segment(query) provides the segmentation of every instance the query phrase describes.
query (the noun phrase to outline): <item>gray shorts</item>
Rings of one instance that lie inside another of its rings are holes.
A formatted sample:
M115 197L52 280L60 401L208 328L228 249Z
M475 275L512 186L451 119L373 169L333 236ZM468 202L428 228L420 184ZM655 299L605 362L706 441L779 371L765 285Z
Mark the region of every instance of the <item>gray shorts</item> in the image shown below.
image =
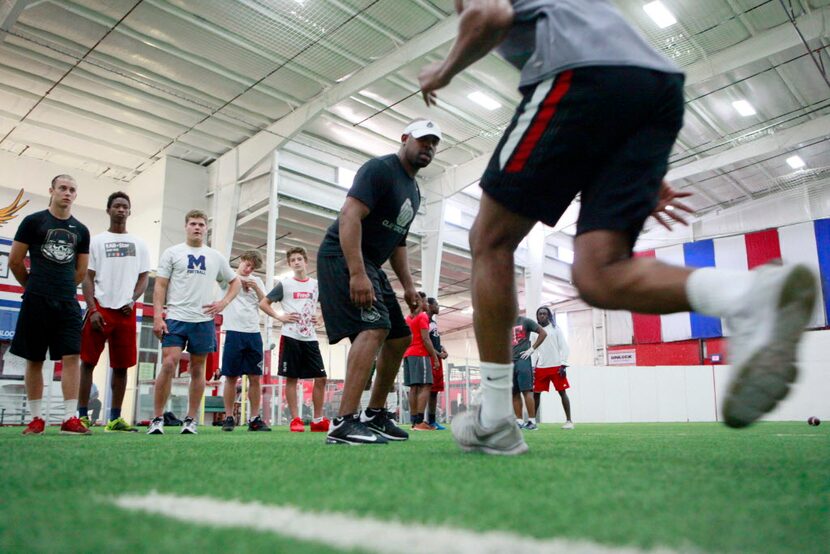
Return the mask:
M427 356L425 357L417 356L410 356L403 359L404 384L405 386L433 384L431 357Z
M516 394L520 392L532 391L534 382L533 375L533 371L531 359L524 359L520 358L513 362L514 366L513 377L513 393Z

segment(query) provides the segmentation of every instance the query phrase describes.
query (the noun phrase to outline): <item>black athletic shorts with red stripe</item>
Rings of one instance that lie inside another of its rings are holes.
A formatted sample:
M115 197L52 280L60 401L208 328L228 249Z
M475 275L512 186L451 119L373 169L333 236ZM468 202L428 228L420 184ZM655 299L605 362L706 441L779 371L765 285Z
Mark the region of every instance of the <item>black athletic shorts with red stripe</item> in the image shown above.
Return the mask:
M523 99L489 163L480 185L488 195L512 212L554 226L577 194L581 192L581 205L576 234L594 230L614 230L628 232L633 243L656 204L659 186L667 171L669 155L683 122L683 76L639 68L637 67L583 67L566 71L536 85L522 88Z

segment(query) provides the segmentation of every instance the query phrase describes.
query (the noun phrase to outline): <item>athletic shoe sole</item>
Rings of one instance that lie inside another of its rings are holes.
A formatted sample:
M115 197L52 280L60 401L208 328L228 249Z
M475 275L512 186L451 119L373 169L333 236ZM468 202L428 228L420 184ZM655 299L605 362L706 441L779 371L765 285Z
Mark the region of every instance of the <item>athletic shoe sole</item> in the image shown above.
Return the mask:
M751 354L745 363L737 368L723 404L724 421L727 426L735 428L746 427L774 408L776 404L788 394L791 383L795 381L798 372L795 362L798 343L804 329L811 316L816 298L816 280L812 272L804 266L795 266L785 280L778 302L774 327L771 340Z
M528 452L529 448L526 443L522 443L509 450L495 449L485 446L474 446L458 445L464 452L480 452L491 455L501 455L505 456L518 455Z

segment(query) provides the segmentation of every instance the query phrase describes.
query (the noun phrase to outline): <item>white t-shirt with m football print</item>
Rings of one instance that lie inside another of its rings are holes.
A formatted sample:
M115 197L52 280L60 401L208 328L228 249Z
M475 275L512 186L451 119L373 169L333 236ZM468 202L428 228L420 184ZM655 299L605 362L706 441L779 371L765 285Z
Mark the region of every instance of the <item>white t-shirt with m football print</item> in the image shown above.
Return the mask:
M227 283L233 280L236 276L225 257L215 249L205 246L196 248L181 243L168 248L162 253L156 276L169 279L167 294L167 319L195 323L212 321L213 317L204 313L204 306L211 304L215 299L215 288L217 283Z
M282 327L282 335L302 341L317 341L316 330L311 318L315 315L319 296L317 279L309 278L301 281L292 276L279 281L266 297L272 302L280 302L283 310L287 313L297 313L299 317L299 322L284 323Z

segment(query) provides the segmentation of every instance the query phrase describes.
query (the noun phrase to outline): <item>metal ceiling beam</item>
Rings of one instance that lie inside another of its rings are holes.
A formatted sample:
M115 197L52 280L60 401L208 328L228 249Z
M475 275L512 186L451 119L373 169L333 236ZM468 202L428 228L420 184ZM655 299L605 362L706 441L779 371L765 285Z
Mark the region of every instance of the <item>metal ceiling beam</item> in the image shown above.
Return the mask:
M279 120L222 156L219 161L220 165L224 160L230 166L234 166L236 155L239 160L238 172L233 179L244 179L252 171L275 149L283 145L302 129L311 120L328 108L398 69L402 66L428 53L453 39L457 31L457 17L448 17L401 47L380 59L359 70L347 79L322 92L313 99Z
M92 58L87 58L85 62L101 70L118 75L161 91L212 112L226 101L206 92L160 75L145 67L136 65L97 50ZM28 39L26 43L32 42L39 45L38 40L58 45L65 56L77 59L82 55L69 52L80 53L86 51L84 46L62 36L40 29L19 23L18 28L24 33L39 40ZM252 126L263 126L267 124L267 117L238 105L229 105L224 111L237 114L233 116Z
M686 75L686 86L694 85L754 62L765 59L791 48L804 45L791 23L787 22L757 35L684 68ZM823 8L797 18L797 25L808 41L830 36L830 7Z
M143 33L132 29L128 20L115 28L115 32L125 35L139 42L227 79L245 87L255 84L255 79L237 73L214 62ZM108 28L113 27L117 21L100 13L66 0L49 0L53 3L71 13ZM256 88L257 92L286 103L293 107L302 104L301 100L263 84L259 84Z
M830 115L826 115L793 127L781 130L748 143L734 146L722 152L692 162L670 170L665 178L669 181L675 181L681 179L686 179L705 172L716 170L722 167L751 159L755 157L784 152L797 146L801 143L827 136L830 128Z
M0 3L0 44L4 41L7 34L15 24L21 13L31 4L32 0L13 0Z

